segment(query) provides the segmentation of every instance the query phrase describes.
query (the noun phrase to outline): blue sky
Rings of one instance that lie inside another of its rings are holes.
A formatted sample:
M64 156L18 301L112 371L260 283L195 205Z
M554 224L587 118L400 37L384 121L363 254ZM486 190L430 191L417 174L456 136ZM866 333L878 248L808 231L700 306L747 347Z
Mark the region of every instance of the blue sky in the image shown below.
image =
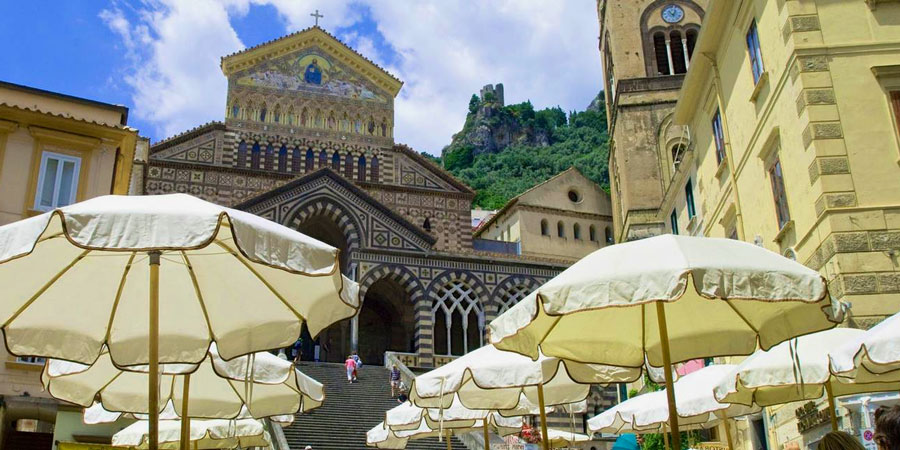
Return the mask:
M413 2L406 0L70 0L55 2L8 1L0 3L0 40L10 43L0 55L0 80L128 106L131 110L129 124L156 141L212 120L223 120L226 82L218 68L219 57L312 25L311 13L318 8L325 16L319 24L405 82L395 104L395 140L437 154L463 124L469 97L485 84L503 82L508 103L530 99L537 107L560 106L567 110L583 109L602 87L597 42L598 27L594 0L545 1L541 0L425 0Z

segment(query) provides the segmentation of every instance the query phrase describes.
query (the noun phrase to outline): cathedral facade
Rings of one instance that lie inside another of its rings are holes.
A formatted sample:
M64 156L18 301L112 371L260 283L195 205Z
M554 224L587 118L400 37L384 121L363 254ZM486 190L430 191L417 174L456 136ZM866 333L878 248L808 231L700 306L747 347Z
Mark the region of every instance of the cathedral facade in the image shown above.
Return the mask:
M513 253L491 253L474 250L471 223L472 190L414 150L394 142L394 100L403 83L317 26L266 43L222 58L221 68L228 81L225 121L209 123L152 145L147 158L136 167L136 193L153 194L181 192L253 213L298 230L341 249L342 271L360 283L363 305L358 317L325 330L316 340L304 339L304 357L339 362L353 349L364 359L378 365L386 351L396 352L404 363L413 367L433 367L484 344L485 324L567 266L563 259L526 257Z

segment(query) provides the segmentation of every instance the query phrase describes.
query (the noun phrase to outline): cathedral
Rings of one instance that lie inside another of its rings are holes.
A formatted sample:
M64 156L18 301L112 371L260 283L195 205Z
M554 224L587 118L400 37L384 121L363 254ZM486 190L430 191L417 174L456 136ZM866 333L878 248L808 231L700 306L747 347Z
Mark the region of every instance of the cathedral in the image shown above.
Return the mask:
M315 339L303 338L303 357L335 362L357 349L364 361L380 364L386 351L392 352L409 367L436 367L485 343L485 324L566 267L571 259L527 255L515 250L484 252L473 237L471 210L474 191L409 147L394 142L394 102L403 82L317 26L221 58L221 69L228 82L225 120L204 125L149 146L149 156L134 169L140 178L136 194L186 193L220 204L251 212L295 229L339 248L343 272L360 283L363 306L356 318L333 326Z

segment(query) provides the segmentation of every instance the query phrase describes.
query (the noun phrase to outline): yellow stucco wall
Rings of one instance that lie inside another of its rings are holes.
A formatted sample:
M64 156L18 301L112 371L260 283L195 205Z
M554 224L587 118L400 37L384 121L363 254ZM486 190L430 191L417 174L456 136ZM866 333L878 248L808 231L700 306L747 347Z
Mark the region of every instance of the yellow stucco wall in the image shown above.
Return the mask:
M42 152L49 151L81 157L76 197L77 201L112 193L127 194L138 131L120 125L124 113L99 106L91 106L89 101L68 101L53 94L44 95L20 90L0 87L0 226L40 213L34 210L38 168ZM4 347L0 347L0 395L11 396L29 395L39 397L46 397L39 380L41 366L17 361Z
M851 303L854 320L864 326L900 309L900 142L889 91L900 87L900 2L885 2L872 9L866 1L788 0L729 2L719 0L711 2L696 50L710 56L693 64L686 78L675 111L675 123L687 125L691 132L691 171L695 171L695 191L702 235L721 237L736 231L740 239L757 243L820 271L828 280L832 297ZM798 434L795 413L798 403L768 409L770 438L780 447L798 444L800 449L821 436L823 426ZM780 159L791 222L779 229L768 169L776 157ZM765 74L754 84L745 37L751 22L756 20ZM711 122L715 110L721 110L725 126L726 160L717 165Z
M558 259L576 260L606 245L606 228L612 229L612 209L609 195L596 184L574 169L569 169L527 191L514 199L511 206L499 211L496 217L481 230L476 237L509 242L520 242L522 255ZM546 221L548 234L542 234L541 221ZM558 235L557 223L562 223L564 237ZM576 224L580 231L580 236L576 239L575 232ZM590 228L594 227L594 240L591 239ZM570 191L578 201L572 201L569 197Z

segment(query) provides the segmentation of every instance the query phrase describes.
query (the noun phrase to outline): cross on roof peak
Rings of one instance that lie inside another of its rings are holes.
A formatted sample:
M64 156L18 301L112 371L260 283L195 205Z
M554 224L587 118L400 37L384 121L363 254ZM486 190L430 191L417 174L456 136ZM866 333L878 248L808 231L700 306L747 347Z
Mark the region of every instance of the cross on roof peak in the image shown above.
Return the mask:
M324 15L320 14L317 8L315 11L315 12L309 15L315 18L315 26L318 26L319 17L320 18L324 17Z

